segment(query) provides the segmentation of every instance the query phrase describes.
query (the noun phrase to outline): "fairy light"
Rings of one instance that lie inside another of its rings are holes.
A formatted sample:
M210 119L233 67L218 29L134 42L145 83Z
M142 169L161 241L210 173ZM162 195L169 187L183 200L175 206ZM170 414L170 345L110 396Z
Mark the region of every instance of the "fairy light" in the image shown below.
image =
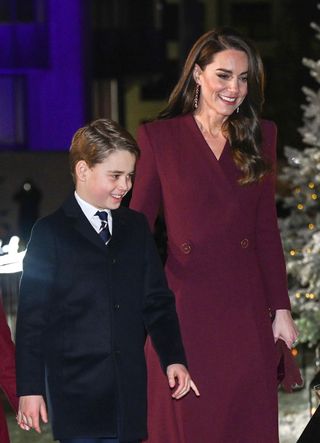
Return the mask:
M300 202L297 206L298 211L299 210L303 210L304 209L304 205L301 203Z
M295 256L296 254L296 250L292 249L291 251L290 249L290 254L291 256Z
M312 182L311 181L308 185L308 186L310 189L314 189L315 188L315 184Z
M19 246L19 237L13 235L7 245L1 246L2 251L2 255L0 255L0 274L5 274L21 272L22 270L22 264L24 256L26 251L18 252Z
M317 194L313 193L312 195L311 193L311 197L314 201L315 200L318 198Z
M313 223L309 223L308 225L308 229L311 230L312 230L316 227L315 226Z
M306 293L305 294L305 298L309 300L313 300L316 299L316 295L314 293L310 293L308 292Z
M297 348L293 348L292 350L291 348L291 353L293 357L297 357L298 353L298 352Z

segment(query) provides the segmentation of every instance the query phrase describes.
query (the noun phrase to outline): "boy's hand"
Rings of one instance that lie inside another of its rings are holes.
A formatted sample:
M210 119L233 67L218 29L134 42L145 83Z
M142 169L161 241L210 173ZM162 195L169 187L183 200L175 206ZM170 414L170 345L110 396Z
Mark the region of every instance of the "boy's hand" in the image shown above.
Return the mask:
M176 384L176 380L178 382L178 386L176 390L172 394L172 398L178 399L184 396L192 389L196 396L201 396L196 386L192 380L188 371L184 365L180 364L172 364L167 367L167 373L168 381L170 388L174 388Z
M29 396L21 396L19 402L19 408L17 416L17 422L20 428L27 431L33 428L36 432L41 433L41 430L39 420L39 415L43 422L47 424L48 420L46 405L44 401L43 396L39 395L31 395Z

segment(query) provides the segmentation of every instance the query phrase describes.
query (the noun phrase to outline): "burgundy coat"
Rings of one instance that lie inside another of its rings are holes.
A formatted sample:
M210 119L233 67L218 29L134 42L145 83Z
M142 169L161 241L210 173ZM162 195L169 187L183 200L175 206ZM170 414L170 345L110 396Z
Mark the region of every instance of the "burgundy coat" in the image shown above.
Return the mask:
M155 355L150 344L147 348L149 375L149 443L278 443L277 392L277 359L270 319L270 310L290 308L287 289L285 265L277 223L274 195L274 174L269 174L262 182L243 186L237 183L240 173L232 159L230 147L227 142L218 161L198 129L192 114L153 122L139 128L138 141L142 150L131 204L133 208L143 211L152 226L162 204L168 233L168 255L166 270L169 284L174 292L191 374L201 392L200 399L191 394L180 401L172 401L168 395L164 376L158 368ZM276 127L271 121L262 121L263 143L262 149L265 157L274 163L276 158Z
M2 306L0 302L0 380L0 387L7 397L14 410L17 411L18 405L18 399L16 395L15 368L14 345L11 339L11 333L7 323L5 314ZM9 436L4 411L2 406L0 403L0 443L9 443Z

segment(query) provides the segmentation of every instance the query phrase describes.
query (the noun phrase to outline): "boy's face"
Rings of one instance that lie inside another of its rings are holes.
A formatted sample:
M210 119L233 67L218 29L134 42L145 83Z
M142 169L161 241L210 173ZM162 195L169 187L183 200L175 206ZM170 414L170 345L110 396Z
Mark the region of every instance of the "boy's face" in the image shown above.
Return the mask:
M108 156L102 163L99 163L90 168L85 161L79 161L76 166L76 176L77 174L76 188L77 192L82 199L99 209L118 209L124 196L132 187L132 181L134 173L136 159L134 155L127 151L115 151Z

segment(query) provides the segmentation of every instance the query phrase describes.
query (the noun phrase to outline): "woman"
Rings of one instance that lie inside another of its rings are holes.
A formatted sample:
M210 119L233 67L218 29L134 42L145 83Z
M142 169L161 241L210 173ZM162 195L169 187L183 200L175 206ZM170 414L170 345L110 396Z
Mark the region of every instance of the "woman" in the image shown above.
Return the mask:
M181 77L172 93L167 107L156 121L143 125L139 130L138 139L142 151L131 206L144 212L152 226L162 204L167 228L168 240L167 277L174 292L190 369L201 393L200 399L190 396L179 402L168 401L165 392L165 379L158 368L155 354L149 342L147 348L149 375L149 443L278 443L276 352L274 343L281 337L290 348L298 335L291 317L286 281L286 271L277 224L274 195L276 144L276 128L273 122L258 119L263 99L263 67L260 57L252 44L232 30L209 31L195 43L187 59Z
M16 383L15 378L16 374L15 369L15 364L14 345L11 339L11 333L7 323L5 314L0 300L0 356L1 354L0 363L0 387L6 395L11 405L15 411L17 411L18 405L18 399L16 395ZM0 403L0 443L9 443L9 437L5 414L2 406Z

